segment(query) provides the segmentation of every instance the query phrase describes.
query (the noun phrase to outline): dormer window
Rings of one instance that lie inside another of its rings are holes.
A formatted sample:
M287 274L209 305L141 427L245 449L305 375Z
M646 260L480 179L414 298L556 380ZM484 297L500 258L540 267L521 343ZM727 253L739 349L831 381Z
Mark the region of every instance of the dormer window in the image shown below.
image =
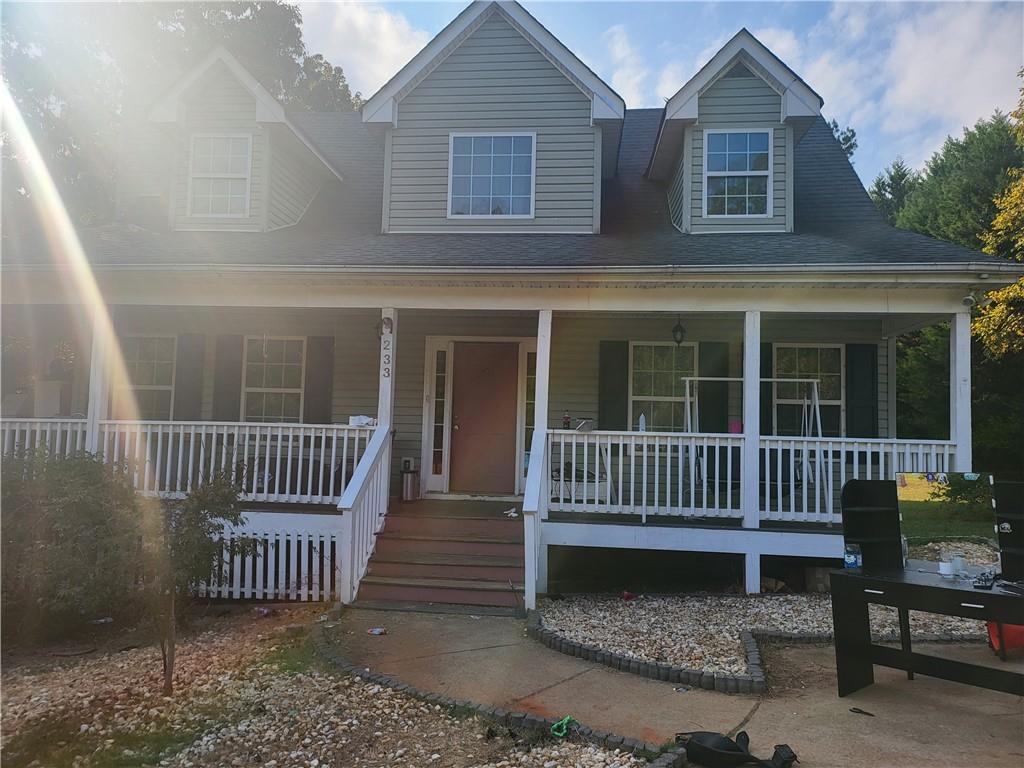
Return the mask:
M243 218L249 216L252 136L244 134L236 135L196 135L192 137L189 188L189 212L192 217L224 217Z
M769 217L772 206L771 149L770 130L704 130L705 159L704 168L704 217L723 217L744 216Z
M536 137L533 133L472 134L456 133L450 135L448 218L532 218L534 214L535 149Z

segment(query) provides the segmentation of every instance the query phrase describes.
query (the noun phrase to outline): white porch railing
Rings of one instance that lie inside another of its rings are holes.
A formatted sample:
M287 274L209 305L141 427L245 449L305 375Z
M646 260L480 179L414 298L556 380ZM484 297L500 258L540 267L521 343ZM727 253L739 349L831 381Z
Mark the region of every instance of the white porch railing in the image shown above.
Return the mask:
M86 433L86 419L45 419L41 418L11 419L0 419L0 444L5 455L43 451L53 455L66 456L85 449Z
M551 430L548 442L551 511L638 514L645 520L647 515L718 517L741 517L742 450L743 436L718 434Z
M165 497L183 496L203 480L218 473L225 473L242 488L242 499L249 501L306 503L334 503L344 492L373 432L373 428L342 425L274 424L222 422L104 421L100 424L99 451L111 462L125 465L138 491L144 494Z
M253 512L246 514L244 524L227 529L221 539L221 558L209 581L197 586L197 596L221 599L285 600L296 601L329 601L338 599L339 591L341 517L335 514L321 515ZM242 540L250 541L252 546L239 546Z
M843 485L849 479L894 479L897 472L952 471L955 443L948 441L934 441L848 438L762 437L760 441L760 474L761 490L760 519L765 520L832 523L841 521L838 499Z
M375 546L376 535L384 526L388 509L392 445L392 434L390 426L382 425L376 428L338 505L338 509L342 514L340 582L340 600L347 604L355 600L360 582L365 573Z

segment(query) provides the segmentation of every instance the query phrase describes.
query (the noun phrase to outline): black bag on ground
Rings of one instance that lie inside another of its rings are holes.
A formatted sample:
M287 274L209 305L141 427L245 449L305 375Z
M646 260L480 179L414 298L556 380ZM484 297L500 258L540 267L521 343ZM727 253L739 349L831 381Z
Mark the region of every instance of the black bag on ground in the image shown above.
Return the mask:
M735 741L720 733L708 732L696 732L680 733L676 735L676 742L684 745L688 761L707 768L731 768L738 766L754 764L766 768L790 768L794 762L799 762L797 756L788 745L776 745L772 760L764 760L751 755L749 748L749 736L744 730L737 734Z

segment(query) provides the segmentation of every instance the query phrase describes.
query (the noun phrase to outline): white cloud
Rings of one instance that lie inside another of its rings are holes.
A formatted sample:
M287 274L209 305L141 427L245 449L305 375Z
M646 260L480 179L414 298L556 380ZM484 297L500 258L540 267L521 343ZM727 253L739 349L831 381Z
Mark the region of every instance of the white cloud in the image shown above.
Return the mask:
M305 2L300 4L303 15L303 33L311 53L322 53L334 64L342 67L353 91L360 91L365 98L371 95L427 44L432 37L427 31L415 28L402 14L390 11L373 3L359 2L331 3Z
M682 62L678 61L671 61L661 70L656 88L657 88L656 96L661 100L668 99L675 95L682 86L686 83L690 76L687 74L686 69Z
M776 56L787 64L791 69L798 70L802 57L802 47L796 36L791 30L774 27L769 27L753 31L754 36L773 52Z
M884 64L884 75L888 82L884 95L885 116L882 129L894 133L913 128L924 120L936 119L947 125L959 127L991 114L996 107L1007 109L1014 104L1018 86L1016 74L1022 64L1021 7L978 4L941 4L930 7L896 30Z
M647 82L649 71L642 58L635 50L624 27L619 24L606 29L603 37L607 45L613 68L611 84L630 108L650 106L647 95Z

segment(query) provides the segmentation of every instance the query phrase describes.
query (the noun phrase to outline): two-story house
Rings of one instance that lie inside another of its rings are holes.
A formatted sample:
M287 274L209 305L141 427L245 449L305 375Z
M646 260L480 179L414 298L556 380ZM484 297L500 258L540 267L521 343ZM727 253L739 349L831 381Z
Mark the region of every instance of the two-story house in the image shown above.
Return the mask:
M118 221L76 231L44 221L51 240L4 242L4 449L91 450L126 465L144 494L179 495L214 472L230 472L268 540L308 519L336 527L326 554L302 540L288 556L226 566L221 578L260 597L287 596L282 575L314 579L325 597L529 605L547 586L549 553L555 547L710 552L742 560L747 591L758 592L762 556L840 558L838 490L850 478L892 478L896 471L971 469L969 304L984 291L1011 282L1020 270L991 257L890 227L879 216L821 114L822 97L746 30L740 31L660 109L627 109L621 97L516 2L475 2L464 10L355 114L286 111L225 49L217 50L179 80L122 139ZM935 323L951 323L949 435L908 441L896 435L895 341L899 334ZM396 499L403 486L431 503L404 504Z

